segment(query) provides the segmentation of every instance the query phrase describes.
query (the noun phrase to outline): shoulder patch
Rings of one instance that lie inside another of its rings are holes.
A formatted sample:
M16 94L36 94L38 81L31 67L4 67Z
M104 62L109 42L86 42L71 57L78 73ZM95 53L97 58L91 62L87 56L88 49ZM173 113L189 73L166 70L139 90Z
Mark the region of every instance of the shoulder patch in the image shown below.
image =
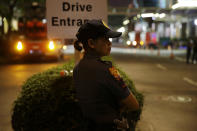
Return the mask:
M121 78L119 73L117 69L116 68L112 66L112 67L109 68L109 70L111 74L120 84L123 89L124 87L125 89L126 85L122 78Z
M116 68L112 66L112 67L109 68L109 70L111 74L115 79L116 77L116 80L120 80L120 75L117 69L114 69Z

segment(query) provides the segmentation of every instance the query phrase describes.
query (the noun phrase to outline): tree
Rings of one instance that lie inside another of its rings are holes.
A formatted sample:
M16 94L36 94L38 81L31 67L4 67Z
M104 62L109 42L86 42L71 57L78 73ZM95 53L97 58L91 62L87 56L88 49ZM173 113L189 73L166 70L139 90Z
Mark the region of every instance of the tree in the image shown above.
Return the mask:
M28 11L28 8L32 5L33 1L34 3L36 2L43 6L45 5L45 0L27 0L29 1L25 0L1 0L0 3L0 16L4 17L3 18L5 17L7 19L8 23L8 35L10 34L12 27L11 23L12 19L16 16L14 16L15 12L19 11L19 9L22 13L23 15L24 13L24 12Z

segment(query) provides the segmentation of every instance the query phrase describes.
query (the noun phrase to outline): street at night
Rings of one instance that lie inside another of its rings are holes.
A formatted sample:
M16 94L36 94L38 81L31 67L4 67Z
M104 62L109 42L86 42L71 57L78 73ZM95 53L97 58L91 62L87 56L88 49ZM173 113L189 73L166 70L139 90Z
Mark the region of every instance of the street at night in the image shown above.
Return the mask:
M28 78L34 74L37 73L41 72L50 68L55 67L59 64L63 64L61 62L59 63L47 63L37 62L35 63L21 62L21 64L18 64L0 65L0 106L0 131L12 131L11 124L11 111L13 102L15 101L21 90L21 86L25 81Z
M0 131L96 131L197 131L197 90L197 0L66 0L0 0ZM110 57L101 57L110 55Z
M134 82L138 90L143 93L145 97L145 101L141 119L138 125L139 130L142 131L195 131L197 127L196 123L197 109L197 74L197 65L188 65L184 62L181 62L167 58L149 57L143 57L126 55L122 56L118 56L114 56L116 62L128 75Z
M197 110L197 66L194 64L187 64L184 62L176 60L173 60L168 57L151 56L147 56L135 54L128 54L126 53L122 54L117 52L111 54L116 64L132 79L136 86L137 90L143 93L145 100L143 109L141 119L138 123L136 130L139 131L195 131L197 127L196 122ZM1 115L0 124L0 131L12 131L11 126L11 109L13 102L17 97L21 90L21 86L25 80L34 74L62 64L69 60L59 62L47 63L38 62L40 63L29 63L27 62L19 64L0 65L0 80L1 78L0 87L0 117Z

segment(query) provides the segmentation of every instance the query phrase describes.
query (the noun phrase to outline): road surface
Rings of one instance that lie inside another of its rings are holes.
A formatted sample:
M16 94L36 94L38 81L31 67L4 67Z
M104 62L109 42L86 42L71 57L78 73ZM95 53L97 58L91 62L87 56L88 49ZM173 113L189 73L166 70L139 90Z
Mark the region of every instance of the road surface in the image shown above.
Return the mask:
M114 55L114 59L121 69L127 73L129 77L133 80L135 84L137 89L144 94L145 98L145 103L141 119L137 127L137 131L196 131L197 127L196 120L197 122L197 65L191 64L185 64L185 62L181 62L176 60L172 60L168 58L153 57L149 57L133 55L126 55L122 56L118 55Z
M145 97L145 101L141 119L138 124L137 131L196 131L197 127L196 120L197 122L197 65L189 64L189 65L184 62L176 60L172 60L167 57L161 57L154 55L142 55L126 53L122 54L115 52L112 56L115 62L121 69L127 73L129 77L133 80L136 86L137 90L143 93ZM21 90L21 86L26 79L35 73L41 72L50 68L64 63L65 61L61 62L46 63L23 63L4 65L0 65L0 131L12 131L11 126L11 110L13 101L16 99Z

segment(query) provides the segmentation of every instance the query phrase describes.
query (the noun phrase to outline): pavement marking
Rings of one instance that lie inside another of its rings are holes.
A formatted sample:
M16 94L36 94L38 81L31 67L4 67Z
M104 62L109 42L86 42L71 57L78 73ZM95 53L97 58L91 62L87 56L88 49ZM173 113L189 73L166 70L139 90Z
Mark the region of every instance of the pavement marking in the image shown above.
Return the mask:
M163 97L162 100L166 101L179 102L184 103L188 103L192 101L192 98L191 98L187 96L166 96L168 97Z
M184 58L180 57L175 57L175 59L181 62L186 62L186 60Z
M150 126L150 131L154 131L153 125L152 124L148 125Z
M192 85L197 86L197 82L194 81L187 77L185 77L182 79Z
M164 66L160 64L156 64L157 67L163 70L167 70L168 69Z

